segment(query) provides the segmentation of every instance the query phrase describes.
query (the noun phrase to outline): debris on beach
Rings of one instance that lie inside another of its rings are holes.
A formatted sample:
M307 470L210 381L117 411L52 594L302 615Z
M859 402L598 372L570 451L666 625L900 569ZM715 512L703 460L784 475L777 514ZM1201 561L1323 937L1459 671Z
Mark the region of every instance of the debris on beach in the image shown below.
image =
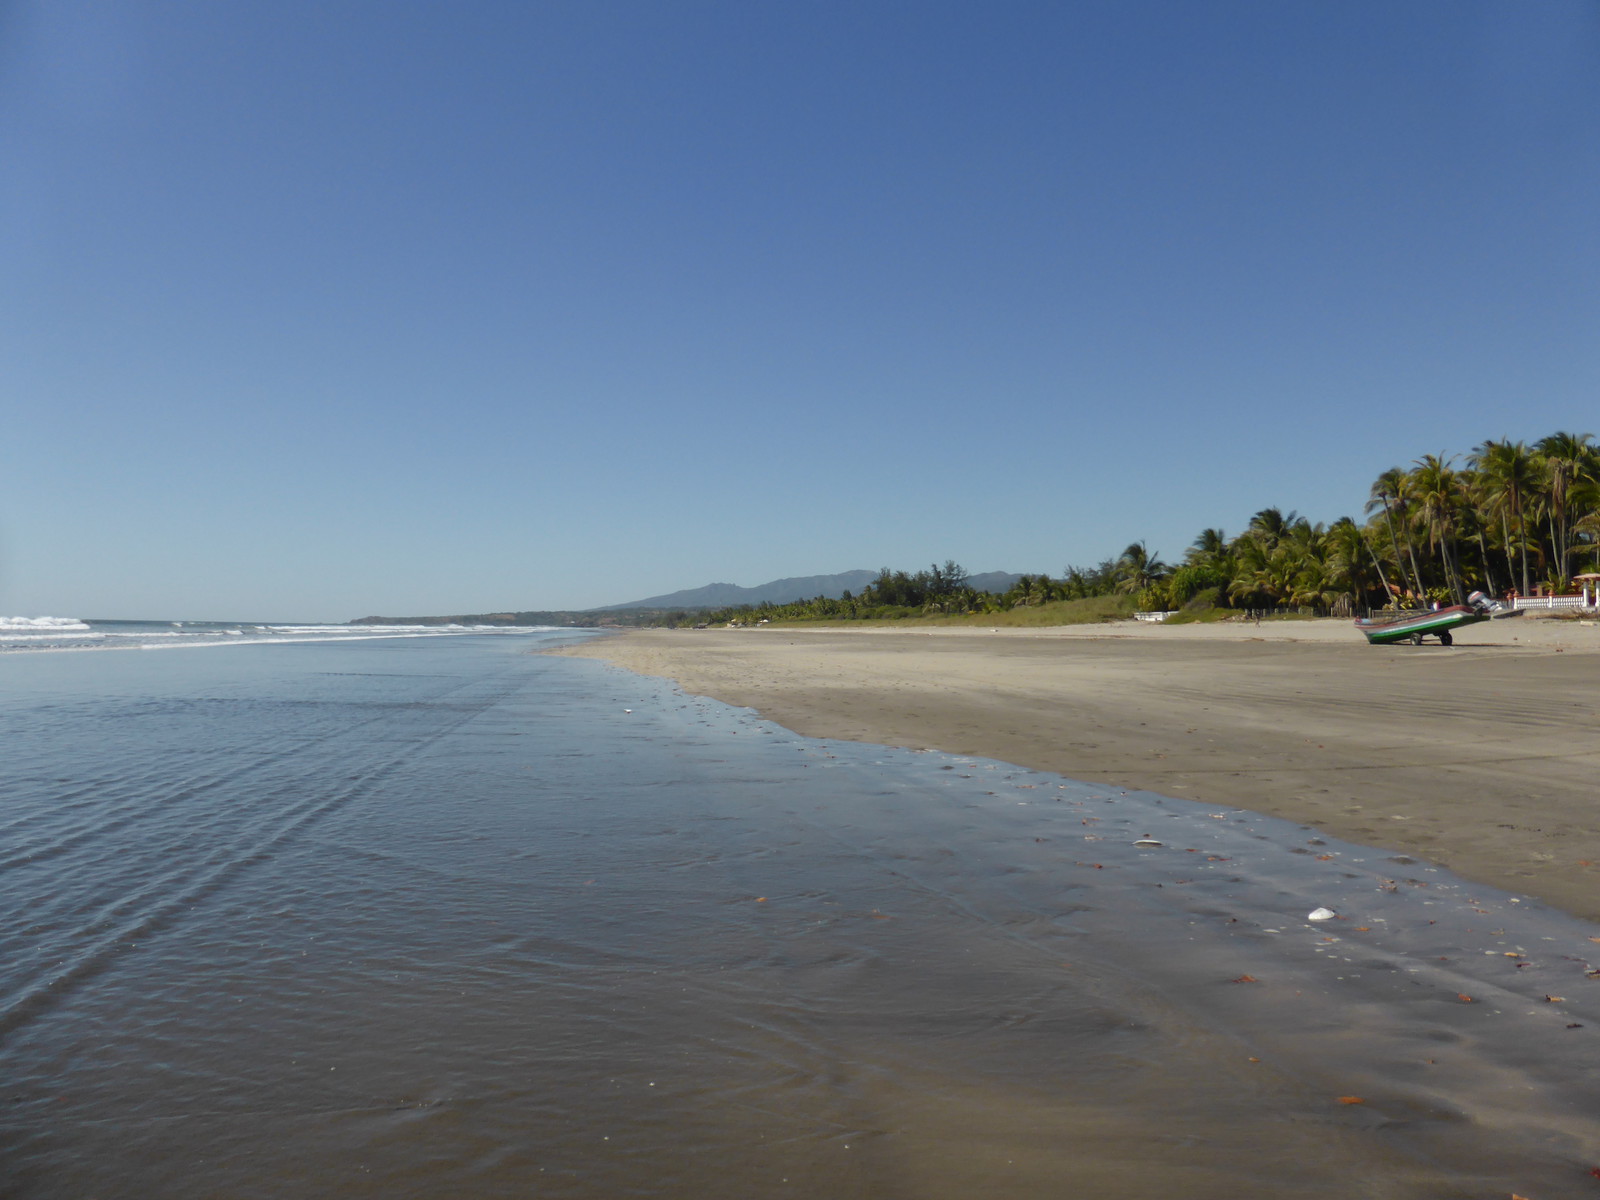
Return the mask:
M1313 921L1325 921L1333 919L1337 917L1337 913L1334 911L1325 907L1318 907L1310 912L1307 919Z

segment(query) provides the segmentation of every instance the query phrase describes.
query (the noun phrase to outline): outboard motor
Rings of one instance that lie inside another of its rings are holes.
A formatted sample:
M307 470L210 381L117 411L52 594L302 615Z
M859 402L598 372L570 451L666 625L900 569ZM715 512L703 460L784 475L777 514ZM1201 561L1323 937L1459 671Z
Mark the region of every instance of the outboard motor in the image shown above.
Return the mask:
M1500 603L1491 599L1481 591L1475 590L1468 595L1468 604L1478 611L1484 613L1491 613L1497 611L1502 607Z

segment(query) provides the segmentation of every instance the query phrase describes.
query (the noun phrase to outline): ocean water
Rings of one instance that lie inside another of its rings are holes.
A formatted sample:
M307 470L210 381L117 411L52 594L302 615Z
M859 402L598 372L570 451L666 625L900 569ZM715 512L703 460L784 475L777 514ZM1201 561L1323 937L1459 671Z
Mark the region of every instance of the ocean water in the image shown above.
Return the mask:
M197 621L97 620L49 617L0 617L0 653L24 652L183 648L357 640L448 637L466 633L526 636L528 629L499 626L347 625Z
M0 1195L8 1197L1192 1197L1567 1197L1600 1188L1600 929L1412 861L1259 816L1074 782L989 761L803 739L742 711L589 661L534 654L572 631L382 631L273 626L237 632L47 629L0 662Z

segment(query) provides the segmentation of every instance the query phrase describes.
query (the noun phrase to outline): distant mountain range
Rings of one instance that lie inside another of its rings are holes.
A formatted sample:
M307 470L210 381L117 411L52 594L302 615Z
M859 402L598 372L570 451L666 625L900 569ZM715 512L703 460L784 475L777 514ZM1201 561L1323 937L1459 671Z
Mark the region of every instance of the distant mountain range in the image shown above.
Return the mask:
M353 625L394 624L440 625L546 625L587 627L637 623L648 618L648 613L669 610L716 609L765 603L781 604L823 596L838 598L847 590L856 593L878 576L878 571L858 570L831 575L784 578L754 587L717 583L626 603L578 611L529 611L423 616L367 616L348 622ZM990 572L971 576L969 582L976 591L1006 592L1022 576L1005 572Z
M625 603L601 607L590 611L603 612L638 609L712 609L764 603L781 604L823 596L838 598L846 591L856 593L878 576L878 571L854 570L831 575L783 578L753 587L746 587L725 583L717 583ZM1005 572L990 572L970 577L973 589L988 591L1006 591L1022 576Z

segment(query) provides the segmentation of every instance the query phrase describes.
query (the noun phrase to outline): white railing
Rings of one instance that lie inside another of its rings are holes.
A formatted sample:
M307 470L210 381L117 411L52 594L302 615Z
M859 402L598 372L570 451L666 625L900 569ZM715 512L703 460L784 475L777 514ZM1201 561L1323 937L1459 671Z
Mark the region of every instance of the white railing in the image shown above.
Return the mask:
M1549 596L1545 597L1517 597L1511 602L1513 607L1520 610L1540 611L1545 610L1566 610L1589 611L1597 609L1594 601L1583 596Z
M1153 611L1137 612L1133 614L1135 619L1144 622L1163 622L1171 616L1176 615L1179 610Z

